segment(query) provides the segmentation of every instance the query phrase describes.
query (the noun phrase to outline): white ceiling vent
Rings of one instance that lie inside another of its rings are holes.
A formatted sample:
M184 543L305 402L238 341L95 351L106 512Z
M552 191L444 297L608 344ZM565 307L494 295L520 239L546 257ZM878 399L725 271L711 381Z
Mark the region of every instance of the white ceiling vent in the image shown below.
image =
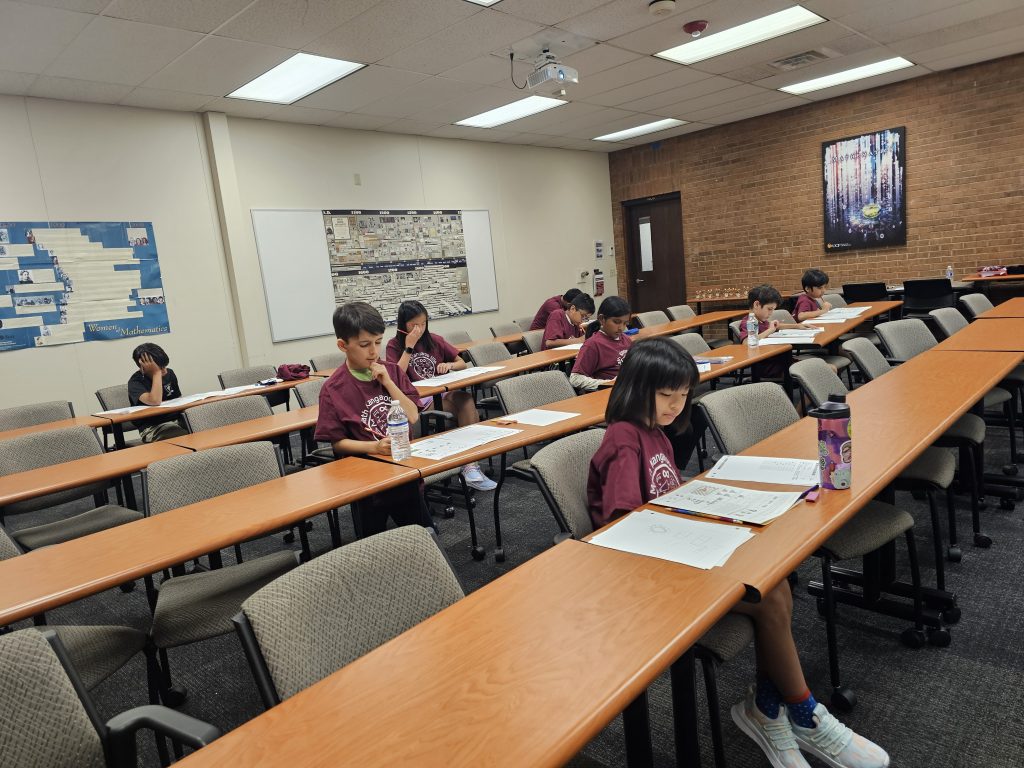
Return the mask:
M818 62L837 57L839 53L825 48L807 51L770 62L769 66L781 71L792 71Z

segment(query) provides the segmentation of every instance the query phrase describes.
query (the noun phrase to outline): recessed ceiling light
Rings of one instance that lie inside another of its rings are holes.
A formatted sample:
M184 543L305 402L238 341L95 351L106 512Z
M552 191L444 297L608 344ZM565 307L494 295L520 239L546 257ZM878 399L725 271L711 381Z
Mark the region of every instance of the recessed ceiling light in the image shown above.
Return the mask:
M290 104L366 66L364 64L303 53L298 53L285 61L229 94L227 98L232 98L283 104Z
M621 141L639 136L664 130L686 124L686 121L675 119L663 119L657 121L594 138L595 141L603 141L614 142Z
M655 56L683 64L690 64L714 57L824 22L826 19L797 5L785 10L694 40L655 54Z
M488 7L494 5L501 0L467 0L467 1L481 6Z
M566 104L565 100L539 96L531 96L468 118L458 121L455 125L484 128L491 128Z
M847 70L833 74L779 88L779 91L797 95L838 85L914 66L914 63L901 57L896 57L879 62Z

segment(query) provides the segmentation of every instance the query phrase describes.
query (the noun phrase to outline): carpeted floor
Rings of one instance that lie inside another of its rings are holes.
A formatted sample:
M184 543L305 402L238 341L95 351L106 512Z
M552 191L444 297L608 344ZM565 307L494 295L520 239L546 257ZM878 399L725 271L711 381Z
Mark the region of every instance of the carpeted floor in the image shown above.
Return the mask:
M971 547L967 497L958 497L964 554L962 563L947 565L948 586L958 594L963 620L951 629L951 647L908 650L897 639L903 622L848 608L839 610L839 644L844 680L855 689L860 703L843 721L889 750L893 765L905 768L1008 768L1024 765L1024 688L1024 526L1021 519L1022 503L1009 513L990 500L983 513L983 527L996 543L988 551ZM171 663L176 682L190 691L183 710L228 731L259 713L262 707L235 635L171 651ZM508 561L498 566L490 554L482 563L471 560L465 511L459 508L454 519L437 519L443 543L467 592L477 589L550 546L557 527L540 494L528 483L512 480L502 492L502 523ZM811 690L826 701L829 688L823 623L805 585L819 574L816 559L800 567L793 628ZM120 623L146 629L149 615L142 589L127 595L115 589L48 613L49 623ZM731 722L727 711L753 679L753 650L718 670L728 764L734 768L769 765L760 752ZM146 702L145 669L140 656L96 689L93 696L105 717ZM657 766L674 765L669 686L663 676L651 689L650 702ZM605 766L625 765L620 721L617 717L584 751L583 756ZM926 584L934 583L927 507L907 494L899 494L898 503L914 513ZM987 452L990 470L997 471L1007 456L1006 429L990 428ZM480 493L478 523L483 545L492 550L491 493ZM247 558L283 546L280 535L244 545ZM315 552L330 547L326 524L320 517L310 538ZM704 766L713 764L705 714L701 729ZM50 512L8 521L12 529L53 518ZM142 739L140 765L157 765L150 739ZM352 540L350 519L343 509L344 539ZM437 712L438 727L444 727L444 712Z

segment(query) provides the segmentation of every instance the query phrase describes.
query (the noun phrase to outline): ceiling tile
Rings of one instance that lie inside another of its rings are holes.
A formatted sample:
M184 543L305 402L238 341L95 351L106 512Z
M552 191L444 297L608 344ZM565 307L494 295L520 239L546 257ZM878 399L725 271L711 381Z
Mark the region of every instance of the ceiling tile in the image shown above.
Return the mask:
M217 30L217 35L291 48L302 48L306 44L352 19L373 6L378 0L282 0L258 0ZM396 19L395 24L401 24L400 19Z
M716 91L683 99L670 105L666 105L658 110L658 114L662 114L679 119L687 119L686 115L692 114L708 108L755 98L766 92L763 88L747 84L741 84L734 87Z
M847 56L823 61L789 72L777 72L771 76L757 81L753 84L760 87L774 90L784 86L809 80L892 58L894 54L885 48L878 47Z
M696 81L672 88L668 88L644 97L617 105L624 109L655 114L660 114L659 110L683 102L731 90L741 84L736 81L726 78L714 76L709 76Z
M0 71L0 93L11 95L25 95L36 78L36 74Z
M541 29L539 25L499 13L490 9L486 9L448 27L434 35L384 59L380 63L393 67L434 74L453 68L469 59L485 54L535 34Z
M130 86L96 82L57 77L43 76L38 77L29 89L28 96L72 101L116 104L130 92Z
M556 2L549 0L503 0L494 8L501 12L544 25L554 25L565 20L587 12L607 2L609 0L563 0Z
M683 69L680 65L651 57L644 57L604 71L592 77L582 78L579 84L571 86L569 90L570 97L575 100L585 100L590 96L606 92L663 74Z
M388 133L395 133L424 135L437 128L440 127L437 123L433 123L415 120L403 119L390 122L380 128L380 131Z
M673 70L618 88L588 97L586 101L607 106L616 106L648 96L661 94L668 90L692 84L711 77L705 73L688 67L676 66Z
M514 101L522 97L515 94L510 95L508 91L486 87L461 93L444 103L422 109L415 115L418 119L441 124L451 124L470 116L478 114ZM367 112L374 112L373 105L366 107Z
M615 144L611 144L607 142L599 142L586 139L577 139L569 139L562 147L564 149L579 150L584 151L604 153L609 153L619 148Z
M40 73L54 60L95 17L91 15L44 7L31 6L4 0L0 2L0 70L29 73Z
M254 118L264 118L280 108L280 105L254 101L226 98L216 98L207 102L199 111L206 112L221 112L235 117Z
M329 120L325 125L336 127L358 130L375 130L390 122L393 122L392 118L362 114L358 114L338 113L338 116Z
M331 110L316 109L294 105L287 105L270 113L266 118L275 121L300 123L318 126L327 124L330 120L338 118L341 113Z
M915 66L866 79L803 94L800 97L813 101L822 101L844 95L874 88L928 74L930 70L924 67Z
M751 108L755 108L780 102L788 99L797 98L774 90L760 90L759 92L747 95L742 98L709 105L696 104L691 107L685 104L678 105L678 110L672 116L692 122L718 122L721 116ZM797 99L802 103L809 103L804 99Z
M512 130L490 129L472 128L464 126L444 125L429 131L428 135L435 137L495 142L504 140L520 134ZM388 132L389 127L383 129Z
M458 21L480 11L479 7L461 0L432 0L428 3L423 0L383 0L358 16L315 39L305 47L308 52L365 63L372 63L424 39Z
M164 26L206 33L211 32L251 3L251 0L114 0L103 13L107 16Z
M197 111L210 100L209 96L204 94L196 94L139 87L133 90L119 103L126 106L181 111Z
M1019 28L971 39L979 43L977 47L948 55L949 47L942 48L941 58L934 60L929 59L926 63L929 70L936 71L954 68L985 61L1022 52L1022 39L1024 39L1024 33Z
M86 13L96 14L102 11L110 2L110 0L19 0L20 2L31 5L44 6Z
M711 126L707 124L695 123L687 123L681 126L635 138L623 142L619 142L620 145L626 145L639 146L685 134L694 133L710 128Z
M411 116L424 110L444 104L474 90L479 90L482 86L436 77L430 77L414 84L404 90L364 106L365 111L372 114L391 116L398 118Z
M607 70L640 58L640 55L608 44L600 43L564 58L564 63L578 70L581 77L588 76Z
M561 22L557 25L572 32L598 40L605 41L659 22L662 18L651 15L647 9L648 3L635 0L613 0L591 11ZM687 19L680 13L706 4L707 0L677 0L676 9L673 15L682 24Z
M694 115L695 121L713 124L721 124L738 121L760 115L805 105L809 102L803 98L775 92L766 92L763 97L752 98L739 101L706 109Z
M335 110L343 112L353 112L375 101L385 98L390 98L403 91L409 86L426 78L423 74L371 65L352 74L324 88L296 103L301 106Z
M841 25L828 22L793 32L792 33L693 64L694 68L716 74L727 74L743 68L766 63L822 47L827 47L834 41L843 39L849 36L849 30Z
M61 54L46 70L47 75L77 78L137 86L201 40L203 36L198 33L116 19L97 17Z
M224 96L292 56L294 51L220 37L207 37L196 46L145 82L147 87Z
M604 111L603 107L582 102L573 102L514 122L514 126L517 131L531 133L535 133L553 126L560 126L568 122L581 120Z
M449 79L492 85L511 84L510 68L514 75L516 83L523 84L528 76L533 70L533 66L525 62L514 60L512 68L507 54L502 56L488 55L478 57L445 71L441 75Z
M887 19L874 18L875 23L864 33L883 44L915 38L929 40L929 45L941 44L1018 25L1024 18L1024 7L1019 0L976 0L914 16L902 22L891 22Z

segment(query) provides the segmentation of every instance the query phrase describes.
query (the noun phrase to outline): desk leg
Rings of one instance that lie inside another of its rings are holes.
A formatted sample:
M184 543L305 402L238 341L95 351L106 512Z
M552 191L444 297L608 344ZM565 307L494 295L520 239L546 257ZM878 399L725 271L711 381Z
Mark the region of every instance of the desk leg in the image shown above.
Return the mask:
M625 736L628 768L639 768L653 765L653 758L648 707L648 697L645 689L623 712L623 721Z
M137 511L138 507L134 490L132 475L128 475L121 478L121 481L126 507Z
M695 678L695 659L692 648L673 664L670 669L673 711L673 720L676 749L676 763L679 768L699 768L701 764L700 749L698 734L698 723Z
M505 480L506 474L507 454L503 453L501 456L499 477L497 481L497 485L494 491L493 502L493 512L495 532L495 561L500 563L505 561L505 555L502 544L500 525L500 518L499 503L500 493Z
M123 425L116 422L111 424L114 437L116 449L120 450L126 448L126 443L124 435Z

